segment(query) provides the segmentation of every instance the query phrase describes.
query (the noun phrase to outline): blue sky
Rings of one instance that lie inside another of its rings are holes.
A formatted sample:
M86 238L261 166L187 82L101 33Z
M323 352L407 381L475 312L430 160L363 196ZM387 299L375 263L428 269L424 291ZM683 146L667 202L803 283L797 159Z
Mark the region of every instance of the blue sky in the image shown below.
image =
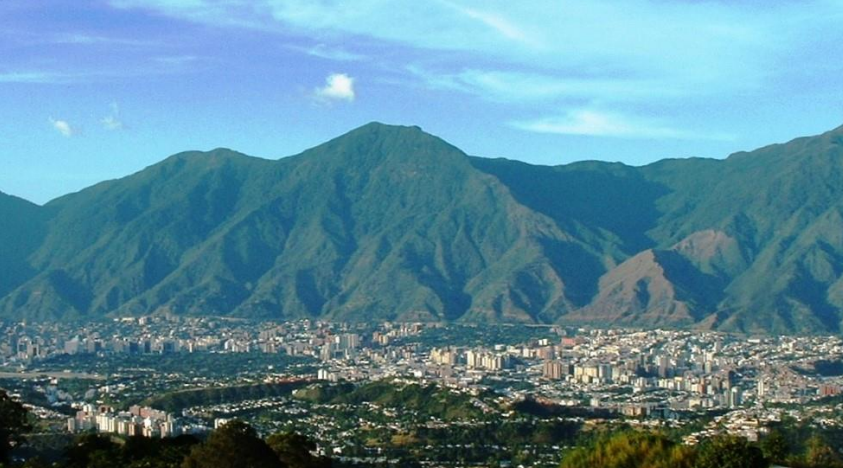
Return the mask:
M103 180L125 176L181 150L227 147L260 157L277 158L293 154L371 121L420 126L472 154L551 165L594 158L638 165L669 157L724 157L730 153L829 130L843 123L843 0L810 1L584 0L572 1L334 0L3 0L0 11L0 190L41 203Z

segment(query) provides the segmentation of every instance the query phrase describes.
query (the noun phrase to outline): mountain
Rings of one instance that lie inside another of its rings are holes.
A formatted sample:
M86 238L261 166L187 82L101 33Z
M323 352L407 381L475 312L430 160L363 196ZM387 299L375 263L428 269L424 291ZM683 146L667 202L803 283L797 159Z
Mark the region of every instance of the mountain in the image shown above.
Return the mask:
M45 232L44 227L45 214L42 208L25 200L0 192L0 237L0 294L0 298L33 276L35 272L28 263L27 258L38 246Z
M580 232L567 233L551 219L518 203L498 179L473 168L468 157L456 148L419 130L371 124L299 155L277 161L260 160L222 149L206 153L182 153L122 180L107 182L50 203L49 232L41 246L28 258L38 274L6 297L0 306L6 315L25 314L36 318L75 317L164 312L183 314L230 314L253 317L295 318L317 316L338 319L552 321L587 302L586 285L605 271L601 251L590 246L604 234L576 225Z
M180 153L128 177L103 183L39 206L0 194L0 218L10 226L1 230L0 259L7 266L0 277L0 315L56 320L159 313L288 319L310 316L334 320L428 320L684 327L754 332L839 332L843 315L843 189L839 183L843 164L843 129L717 160L698 159L666 160L642 167L592 161L547 168L508 160L473 157L420 129L372 123L295 156L269 161L226 150Z

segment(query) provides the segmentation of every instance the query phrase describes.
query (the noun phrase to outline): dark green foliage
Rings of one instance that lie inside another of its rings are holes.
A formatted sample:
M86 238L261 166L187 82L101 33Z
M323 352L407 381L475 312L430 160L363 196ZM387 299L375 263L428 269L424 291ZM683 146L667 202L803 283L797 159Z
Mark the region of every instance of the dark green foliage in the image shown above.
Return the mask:
M183 390L169 393L145 400L143 404L164 410L164 411L177 413L185 408L204 405L210 405L226 403L235 403L247 400L255 400L288 395L294 390L306 384L305 382L295 382L293 383L268 383L218 387L211 387L199 389Z
M610 410L584 407L580 406L564 406L555 404L548 402L539 402L528 396L512 405L512 409L520 413L535 416L540 418L561 417L566 417L571 418L576 417L609 419L618 418L617 414Z
M343 395L349 394L355 390L356 386L351 383L344 382L335 384L315 384L296 391L293 395L299 399L321 404L338 401Z
M106 435L94 434L85 434L78 437L65 451L64 462L60 465L64 468L102 468L118 466L123 466L129 468L178 468L198 442L193 436L180 436L175 438L161 439L139 437L130 437L126 439L122 439Z
M184 435L175 438L165 439L153 439L141 437L129 437L121 448L120 458L124 460L125 466L132 468L175 468L180 467L183 461L198 441L194 436Z
M810 420L799 421L789 417L783 417L781 421L772 426L768 435L760 441L760 446L768 458L775 463L796 468L806 468L822 466L832 468L843 467L843 460L840 455L843 451L843 430L834 426L821 428L811 424ZM833 401L826 400L822 404L827 405L834 405Z
M839 360L830 361L828 360L820 360L816 362L815 361L814 366L817 374L826 377L834 377L843 375L843 361Z
M769 460L776 463L784 463L791 450L790 444L781 431L774 429L760 441L760 447L765 457Z
M808 468L838 468L843 467L843 457L831 447L825 439L819 435L815 435L807 441L807 445L803 460L798 460L799 464Z
M415 128L369 124L300 155L271 162L226 150L181 153L124 179L106 182L38 207L0 193L0 264L7 265L0 274L0 315L45 319L156 313L232 315L280 319L315 317L342 320L442 320L692 327L754 332L839 333L843 328L843 129L717 160L666 160L640 168L592 161L553 168L470 157L452 146Z
M182 468L285 468L276 454L263 440L258 437L254 429L247 424L240 421L230 421L212 433L206 442L194 447L189 455L182 464Z
M120 446L112 440L110 436L97 434L86 434L81 436L70 446L66 450L66 468L105 468L115 461L119 459L119 455Z
M433 417L448 421L475 418L483 415L482 410L473 404L470 396L444 389L434 384L425 385L413 384L403 385L384 380L367 383L355 388L352 384L318 385L301 390L294 395L298 398L324 403L358 405L365 403L375 403L384 407L399 409L403 412L414 412L425 417Z
M770 464L759 448L743 438L729 435L720 435L704 441L699 445L693 447L680 445L660 434L632 431L623 431L599 435L587 443L579 445L565 455L560 468L706 468L766 468Z
M316 449L316 444L306 437L295 433L279 433L269 436L266 440L267 445L274 451L284 466L292 468L328 468L332 465L330 459L315 456L310 453Z
M0 465L8 460L11 449L22 442L22 435L28 430L30 426L28 422L28 413L19 402L12 400L4 390L0 389Z
M721 435L704 442L699 448L694 468L766 468L770 463L764 456L760 449L741 437L725 435Z

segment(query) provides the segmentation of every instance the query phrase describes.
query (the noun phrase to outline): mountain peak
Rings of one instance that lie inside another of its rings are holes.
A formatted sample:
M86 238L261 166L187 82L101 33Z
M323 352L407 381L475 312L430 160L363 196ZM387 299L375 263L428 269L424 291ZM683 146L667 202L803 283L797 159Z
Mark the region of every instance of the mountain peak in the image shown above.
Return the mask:
M338 141L353 140L359 140L363 142L375 142L394 141L404 143L429 139L435 139L447 145L444 141L424 131L418 126L409 126L386 124L374 121L364 125L350 131L328 142L329 143Z
M406 125L389 124L377 121L372 121L353 130L348 133L361 132L385 132L408 131L413 131L422 133L426 133L417 125L405 126Z
M371 122L348 132L325 143L305 151L302 155L310 159L319 158L324 160L347 161L352 160L369 165L375 165L388 161L416 162L422 164L433 164L466 159L465 153L438 137L425 132L418 126L389 125L378 122Z

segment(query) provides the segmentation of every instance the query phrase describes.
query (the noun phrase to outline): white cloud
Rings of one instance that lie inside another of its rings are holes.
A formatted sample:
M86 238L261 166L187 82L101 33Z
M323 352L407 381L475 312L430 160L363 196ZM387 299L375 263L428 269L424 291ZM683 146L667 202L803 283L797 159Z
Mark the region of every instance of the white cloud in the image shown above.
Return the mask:
M354 79L344 73L335 73L330 75L326 79L326 86L316 89L315 94L318 99L325 101L329 101L333 100L340 101L352 101L356 98L354 87Z
M105 129L113 131L122 130L126 128L120 117L119 107L117 103L112 103L110 107L112 111L110 115L107 116L100 120L101 123Z
M49 120L55 130L56 130L61 134L66 137L72 137L78 133L76 129L70 125L68 121L53 119L51 116Z
M570 111L561 117L551 117L525 121L517 121L510 123L513 127L533 132L542 133L639 139L670 139L693 140L709 140L726 141L734 139L734 136L723 134L704 134L671 127L653 119L643 119L612 112L599 111L590 109L579 109Z

